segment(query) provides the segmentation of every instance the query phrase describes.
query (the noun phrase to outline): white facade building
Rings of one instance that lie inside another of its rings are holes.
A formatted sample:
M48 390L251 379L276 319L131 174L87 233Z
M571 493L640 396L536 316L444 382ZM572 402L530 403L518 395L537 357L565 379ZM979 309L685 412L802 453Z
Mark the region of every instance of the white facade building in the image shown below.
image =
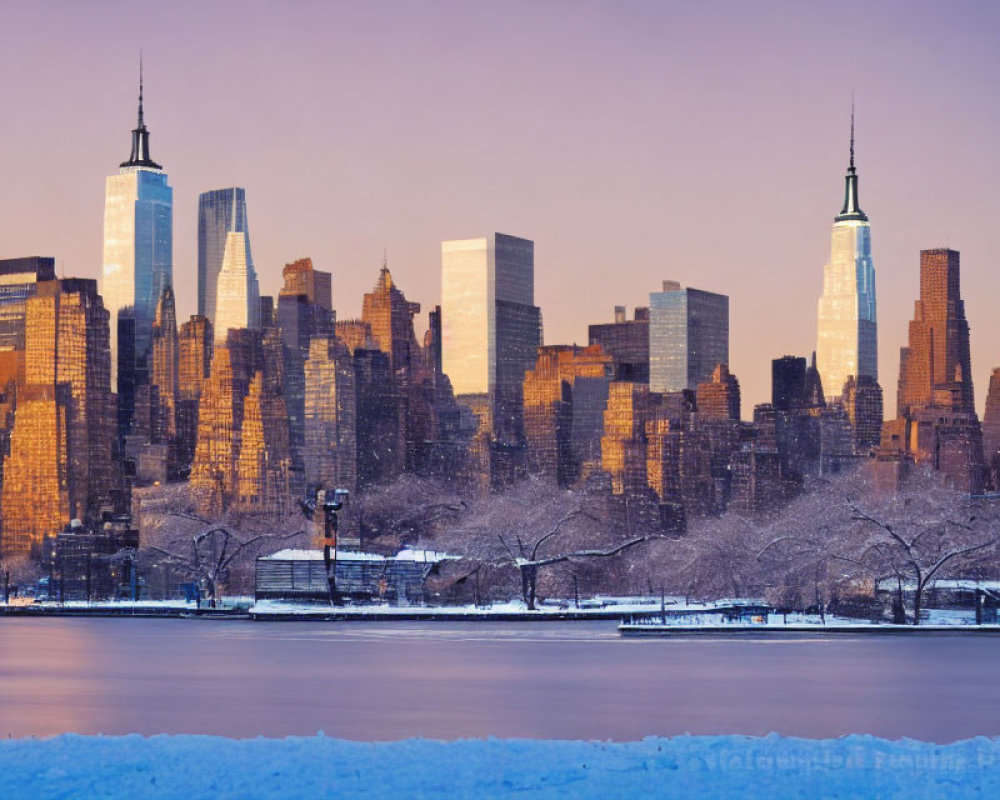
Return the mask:
M818 305L818 333L816 358L825 396L829 399L839 399L848 376L878 378L877 328L875 275L871 251L870 225L858 202L858 180L854 163L854 140L852 115L851 156L846 178L845 199L841 213L836 216L832 231L830 262L825 266L823 292Z
M222 265L217 277L215 321L214 325L216 341L225 343L229 329L250 328L259 328L259 292L257 279L249 255L245 232L230 231L227 235Z

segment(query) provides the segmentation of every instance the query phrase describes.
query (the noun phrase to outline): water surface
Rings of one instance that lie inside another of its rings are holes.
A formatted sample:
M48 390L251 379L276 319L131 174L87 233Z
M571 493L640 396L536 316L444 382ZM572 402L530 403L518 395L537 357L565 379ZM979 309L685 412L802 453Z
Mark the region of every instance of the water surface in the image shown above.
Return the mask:
M240 737L316 734L359 740L389 740L417 736L446 739L487 736L633 740L648 735L744 733L828 737L858 733L946 742L978 735L1000 736L1000 637L944 635L734 639L719 638L620 640L614 622L504 623L259 623L209 620L0 618L0 736L47 736L65 732L119 734L206 733Z

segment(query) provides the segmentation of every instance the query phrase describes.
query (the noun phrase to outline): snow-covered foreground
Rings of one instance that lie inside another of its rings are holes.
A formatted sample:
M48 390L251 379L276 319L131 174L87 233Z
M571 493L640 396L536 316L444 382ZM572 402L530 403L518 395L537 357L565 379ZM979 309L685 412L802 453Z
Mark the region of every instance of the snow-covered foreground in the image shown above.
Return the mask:
M770 798L958 798L1000 796L1000 739L979 738L942 746L906 740L894 742L861 735L832 740L740 736L653 738L627 743L520 740L403 741L386 743L358 743L322 737L238 740L207 736L99 737L64 735L49 740L0 740L0 797L203 798L414 798L427 797L510 798L620 798L625 797Z

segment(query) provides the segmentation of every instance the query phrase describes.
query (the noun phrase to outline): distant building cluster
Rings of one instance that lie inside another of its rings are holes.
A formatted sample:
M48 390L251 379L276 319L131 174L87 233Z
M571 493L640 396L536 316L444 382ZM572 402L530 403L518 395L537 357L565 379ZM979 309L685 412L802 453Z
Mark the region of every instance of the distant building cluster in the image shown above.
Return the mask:
M729 369L730 298L668 280L628 317L625 306L615 306L613 321L591 324L587 346L543 344L542 310L534 303L534 242L501 233L441 243L441 305L429 311L427 331L419 339L413 323L422 306L406 297L383 260L357 320L336 318L332 276L304 257L286 264L277 296L261 295L251 247L246 191L236 186L201 193L198 205L198 314L178 321L173 284L173 195L164 170L151 157L140 82L138 120L129 157L106 182L102 281L57 277L53 258L0 259L0 546L4 555L50 552L106 530L130 541L131 490L142 485L188 482L208 514L231 508L278 515L319 486L363 491L409 473L455 480L497 491L530 474L564 488L602 479L624 525L641 518L668 530L681 531L690 518L733 509L750 513L774 507L796 494L808 477L836 473L860 459L873 459L888 480L898 480L909 464L929 464L966 493L1000 486L1000 368L991 377L983 423L975 414L968 325L960 293L959 253L944 248L920 253L920 294L901 356L895 417L885 422L883 391L878 381L875 279L869 220L859 204L853 136L842 211L835 216L812 357L785 355L772 360L772 400L743 414L739 380Z

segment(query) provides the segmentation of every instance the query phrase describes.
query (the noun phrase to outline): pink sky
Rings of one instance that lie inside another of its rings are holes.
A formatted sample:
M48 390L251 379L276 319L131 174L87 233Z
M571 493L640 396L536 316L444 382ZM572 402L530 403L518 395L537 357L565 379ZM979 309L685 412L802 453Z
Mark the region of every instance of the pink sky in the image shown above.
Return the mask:
M0 146L0 257L53 254L64 274L96 277L100 273L104 179L127 157L134 122L138 49L146 54L146 115L154 158L165 166L175 193L174 273L180 314L195 311L197 195L202 191L237 184L247 188L251 240L264 294L278 291L282 264L306 255L334 274L334 298L340 319L360 315L361 295L373 286L384 247L397 284L426 310L440 299L440 241L501 230L536 242L536 301L543 310L546 343L586 342L588 322L610 321L614 304L643 305L664 277L731 296L731 366L744 388L744 418L755 403L769 400L770 359L786 353L806 355L815 347L815 317L832 220L841 205L852 89L857 97L860 199L871 220L879 306L880 369L888 416L894 416L898 354L917 295L919 249L949 245L961 251L978 403L981 409L991 367L1000 364L998 295L1000 151L1000 6L992 3L584 3L580 2L330 3L28 3L0 1L3 29Z

